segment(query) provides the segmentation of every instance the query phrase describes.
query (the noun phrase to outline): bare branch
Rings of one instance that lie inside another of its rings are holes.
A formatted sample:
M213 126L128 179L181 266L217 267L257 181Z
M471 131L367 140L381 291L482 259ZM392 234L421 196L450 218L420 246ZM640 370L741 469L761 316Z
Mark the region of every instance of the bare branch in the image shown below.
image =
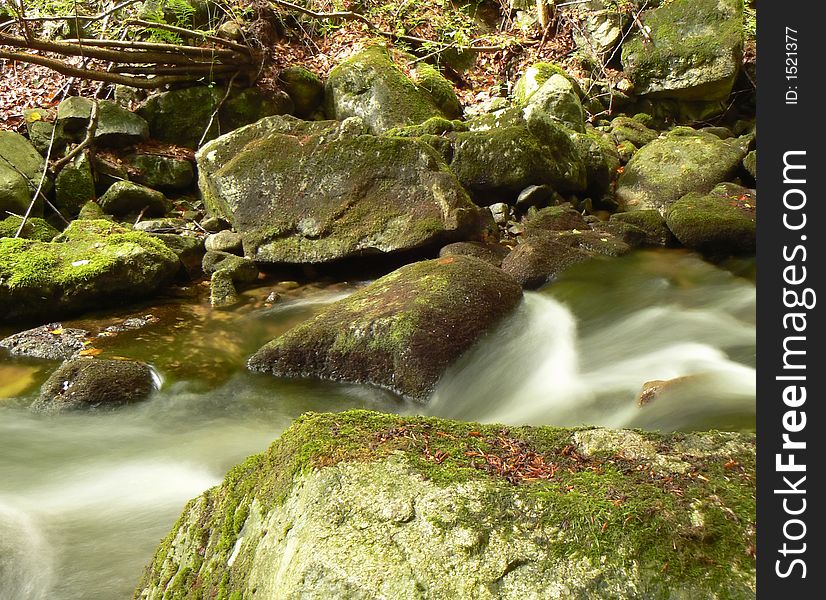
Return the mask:
M179 34L179 35L201 39L244 53L248 54L252 53L251 49L247 46L220 37L209 35L204 32L183 28L181 27L137 19L127 19L124 24L164 30Z

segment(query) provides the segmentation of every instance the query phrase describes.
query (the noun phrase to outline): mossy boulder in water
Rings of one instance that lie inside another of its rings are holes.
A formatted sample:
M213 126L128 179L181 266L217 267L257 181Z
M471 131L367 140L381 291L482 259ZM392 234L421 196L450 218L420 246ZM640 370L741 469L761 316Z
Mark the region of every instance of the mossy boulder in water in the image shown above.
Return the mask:
M456 256L409 264L385 276L347 298L333 304L313 319L302 324L266 345L250 358L248 365L251 370L273 373L278 376L305 376L378 385L419 400L425 400L445 370L487 330L515 307L522 295L521 288L512 278L485 261L465 256Z
M215 140L197 152L201 192L211 215L226 218L243 237L245 254L262 263L321 263L359 255L387 253L478 237L481 225L478 210L437 152L420 140L364 135L364 125L356 117L339 122L307 122L288 117L270 117Z
M178 257L161 242L142 232L136 232L104 220L76 220L51 243L22 239L0 238L0 321L17 319L48 318L150 294L171 279L179 268Z
M691 193L684 196L670 207L666 214L666 223L677 239L685 246L710 253L754 253L756 240L756 195L754 191L731 183L724 183L717 186L707 194Z
M305 413L267 450L232 469L223 483L190 502L148 566L133 598L143 600L190 596L192 589L207 598L390 598L402 600L464 598L569 600L573 598L673 598L746 600L755 598L755 435L732 433L653 434L622 430L512 427L352 411L336 414Z
M743 0L673 0L660 7L642 13L641 20L648 34L648 39L635 29L631 37L623 44L622 62L626 72L634 84L634 93L642 95L647 94L679 99L708 101L725 99L731 91L742 59L743 43Z
M371 47L344 61L332 70L325 85L325 106L328 117L341 120L353 116L361 117L373 133L382 133L392 128L421 123L432 117L448 117L439 107L434 97L423 88L419 87L396 66L387 50L380 47Z
M81 409L90 410L107 410L146 399L157 387L153 371L147 364L129 360L110 360L80 357L66 361L48 378L41 388L39 398L32 404L31 409L37 412L55 413Z
M736 172L746 152L744 146L738 139L722 140L715 135L680 126L640 149L629 161L618 181L617 199L626 210L657 209L664 213L666 208L689 192L707 193L716 185L728 179Z

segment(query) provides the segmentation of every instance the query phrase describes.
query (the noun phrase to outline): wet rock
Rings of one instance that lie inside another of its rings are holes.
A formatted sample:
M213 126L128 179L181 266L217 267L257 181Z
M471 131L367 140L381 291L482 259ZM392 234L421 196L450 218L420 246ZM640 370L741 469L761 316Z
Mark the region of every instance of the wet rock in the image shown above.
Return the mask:
M222 251L207 251L203 258L202 265L203 272L210 275L218 271L223 271L229 274L235 283L249 283L257 280L259 271L252 260Z
M414 139L363 135L353 128L358 119L342 122L307 122L288 117L270 117L211 142L197 153L201 191L211 215L225 217L243 237L245 254L262 263L321 263L354 256L394 252L478 237L482 228L478 211L435 150Z
M523 287L527 289L537 288L554 279L564 270L576 264L590 259L593 255L588 252L570 244L562 242L554 234L547 233L534 235L519 243L503 260L501 266L502 270L514 278Z
M147 364L129 360L107 360L95 358L75 358L64 363L48 378L41 388L39 397L31 406L31 410L38 412L58 413L76 410L107 410L144 400L150 396L157 388L156 376Z
M202 261L205 251L203 237L191 235L164 233L150 233L151 237L160 241L177 256L179 264L179 274L181 274L187 279L193 279L199 276L202 272Z
M163 193L141 185L126 181L117 181L98 200L98 204L104 212L120 217L141 213L145 216L162 216L171 210L172 206L170 202Z
M56 317L85 308L133 300L151 293L170 281L180 265L177 256L163 244L146 233L133 231L105 220L75 220L52 243L21 239L0 238L0 320Z
M600 235L607 234L627 245L632 248L640 247L646 244L648 237L647 232L641 228L629 222L615 221L600 221L591 225L591 230L595 233Z
M210 302L211 306L218 308L231 306L237 304L240 300L233 281L233 277L230 271L221 269L212 273L210 281Z
M331 305L314 318L296 327L264 346L249 359L248 365L251 370L271 373L277 376L300 377L308 376L341 381L368 383L385 387L418 400L425 400L444 371L486 331L514 308L521 298L521 288L511 277L484 261L466 256L456 256L409 264L376 281L345 299Z
M754 191L731 183L724 183L717 186L708 194L692 193L685 195L671 206L666 214L666 223L680 243L687 247L710 253L749 253L755 251L756 235L756 195Z
M755 598L756 566L751 548L755 540L754 435L735 433L662 434L600 429L518 428L352 411L335 414L304 414L267 450L233 469L224 482L188 504L183 515L149 562L135 597L155 600L196 583L206 598L219 594L273 598L422 598L466 598L484 597L493 600L599 598L663 598L676 595L699 600ZM535 464L535 480L513 483L477 455L481 446L497 465ZM591 522L595 505L603 506L602 525ZM599 546L582 543L583 538L599 535ZM549 463L557 467L552 478L547 477ZM681 568L661 569L664 562Z
M224 230L207 236L205 240L205 248L209 251L221 251L239 255L243 254L242 237L240 234L228 230Z
M84 348L89 335L89 331L73 328L64 328L61 323L51 323L17 333L0 340L0 347L7 349L11 356L24 356L52 360L66 360L77 357Z
M673 240L673 236L668 228L662 215L655 209L616 213L610 216L610 221L614 222L627 223L636 226L645 232L644 245L653 246L667 246L671 244Z
M300 66L293 66L281 70L278 77L283 89L292 99L295 109L295 115L300 118L307 119L320 109L323 101L324 85L320 78L314 73Z
M508 248L496 243L470 242L456 242L445 246L441 249L439 255L440 257L461 256L469 256L483 260L497 267L501 266L502 261L509 252Z
M325 101L327 116L340 120L354 116L359 116L373 133L382 133L392 128L421 123L432 117L447 117L438 107L432 96L426 91L420 88L397 68L386 49L376 46L367 49L341 63L332 70L325 85Z
M159 318L151 314L147 314L139 317L131 317L113 325L107 327L96 337L104 337L113 336L123 332L140 330L146 327L160 322Z
M625 210L656 209L663 214L668 207L689 192L707 193L717 184L730 178L736 171L745 154L745 150L737 140L721 140L716 136L684 127L678 127L662 137L641 148L628 163L619 179L616 197Z
M686 100L723 100L729 95L737 75L742 58L743 44L743 5L741 0L673 0L658 8L643 12L641 18L646 27L650 42L636 28L629 39L623 43L622 62L626 73L634 83L634 92L639 95L653 94L658 96Z
M51 226L48 222L41 218L37 217L30 217L26 221L20 233L19 237L21 238L47 242L50 241L59 234L58 230ZM0 221L0 238L5 237L15 237L22 221L20 217L14 216L10 216Z

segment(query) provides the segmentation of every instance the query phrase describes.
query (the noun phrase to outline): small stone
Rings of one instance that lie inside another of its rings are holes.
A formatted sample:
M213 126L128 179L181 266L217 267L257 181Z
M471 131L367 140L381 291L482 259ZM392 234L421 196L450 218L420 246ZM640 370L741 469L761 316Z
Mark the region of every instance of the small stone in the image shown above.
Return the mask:
M84 348L89 332L85 330L73 328L64 328L61 323L52 323L17 333L0 340L0 347L7 349L11 356L24 356L52 360L66 360L76 357Z
M211 306L218 308L231 306L236 304L241 300L234 285L232 273L227 270L219 270L212 273L210 281L210 300Z
M228 230L224 230L217 233L211 234L206 237L205 244L206 251L219 251L242 255L243 253L242 238L240 234Z
M185 219L171 218L160 218L154 219L143 220L133 225L133 229L150 233L173 233L178 232L184 229L186 225Z
M231 276L234 283L249 283L257 280L259 272L253 261L247 258L240 257L223 251L207 251L203 258L202 264L203 272L210 275L218 271L227 271Z
M221 217L208 217L202 220L199 224L201 228L210 233L216 233L231 228L231 224Z
M493 217L495 222L499 225L505 225L508 220L510 212L510 208L507 204L503 203L495 203L488 207Z

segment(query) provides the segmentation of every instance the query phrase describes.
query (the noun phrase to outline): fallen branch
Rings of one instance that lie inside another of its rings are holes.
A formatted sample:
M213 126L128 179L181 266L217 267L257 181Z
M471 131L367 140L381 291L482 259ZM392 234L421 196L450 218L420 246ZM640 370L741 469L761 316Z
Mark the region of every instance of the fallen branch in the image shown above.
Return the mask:
M123 22L126 25L134 25L149 28L159 29L176 33L183 36L201 39L244 53L252 54L251 48L242 44L229 40L202 32L162 23L156 23L139 19L129 19Z
M95 15L82 15L76 14L62 16L64 15L32 17L21 16L21 17L0 23L0 28L19 22L38 22L61 21L74 21L93 22L101 20L130 5L143 0L127 0L123 2Z
M244 61L248 60L248 56L240 56L238 52L226 49L206 48L197 46L177 45L139 41L123 40L91 39L67 39L63 42L78 46L133 49L164 52L204 58L205 56L218 57L225 57Z

